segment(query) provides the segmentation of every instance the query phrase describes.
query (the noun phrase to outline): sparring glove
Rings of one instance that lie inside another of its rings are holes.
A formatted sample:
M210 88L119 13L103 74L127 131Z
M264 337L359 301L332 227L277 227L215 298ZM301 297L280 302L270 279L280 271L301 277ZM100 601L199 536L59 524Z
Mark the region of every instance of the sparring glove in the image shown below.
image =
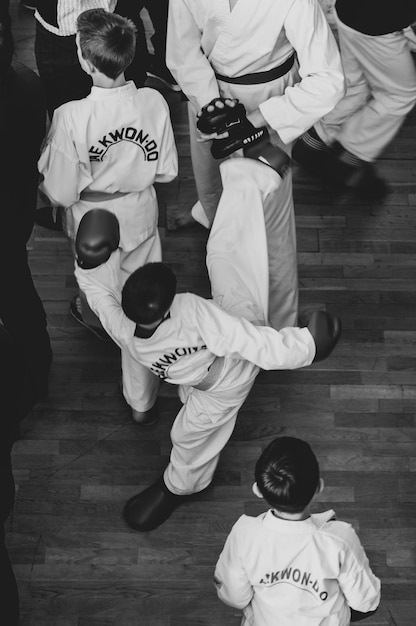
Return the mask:
M211 153L215 159L222 159L242 148L246 157L258 160L273 168L282 178L288 169L291 161L289 156L281 149L270 143L268 130L265 126L257 128L247 119L245 106L236 99L216 98L202 108L197 120L197 129L206 134L219 134L228 133L228 137L212 140Z
M338 317L323 310L318 310L311 313L306 325L314 339L316 348L316 352L313 362L320 361L328 357L337 343L340 337L342 328L341 321Z
M81 219L78 229L75 243L77 264L83 269L90 269L95 268L106 262L114 251L118 248L120 237L118 219L114 214L104 209L97 208L87 212Z

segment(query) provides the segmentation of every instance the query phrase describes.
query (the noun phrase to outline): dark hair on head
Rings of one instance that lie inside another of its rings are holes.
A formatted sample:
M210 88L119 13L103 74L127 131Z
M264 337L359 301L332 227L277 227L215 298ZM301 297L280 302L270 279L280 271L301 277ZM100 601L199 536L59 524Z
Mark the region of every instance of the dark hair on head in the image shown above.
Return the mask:
M90 62L94 67L108 77L114 80L129 66L133 59L136 45L136 29L132 21L117 14L100 9L90 9L81 13L77 20L77 30L79 34L79 43L83 58Z
M10 19L5 18L0 21L0 81L4 81L9 72L14 52L14 46Z
M265 449L258 460L255 467L255 477L259 491L270 506L283 512L292 513L298 513L303 511L312 499L318 486L320 474L318 462L309 444L299 439L291 437L280 437L273 440Z
M129 276L122 290L122 308L127 317L128 317L137 324L142 324L146 325L151 324L163 318L170 307L176 292L176 286L177 282L176 277L172 270L166 265L162 263L148 263L138 269Z

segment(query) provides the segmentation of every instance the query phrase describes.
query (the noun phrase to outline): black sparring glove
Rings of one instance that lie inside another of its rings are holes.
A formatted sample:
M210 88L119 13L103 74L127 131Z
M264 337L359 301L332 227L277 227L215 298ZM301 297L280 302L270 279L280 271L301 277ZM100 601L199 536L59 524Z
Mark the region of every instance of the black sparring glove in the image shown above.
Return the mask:
M340 338L342 328L341 321L338 317L323 310L319 310L317 311L313 311L308 317L306 325L314 339L316 347L316 352L314 362L323 360L329 356Z
M202 108L197 120L197 126L200 131L206 134L221 134L228 131L228 137L221 139L212 139L211 153L215 159L222 159L242 148L246 157L258 160L273 168L282 178L290 165L290 157L280 148L270 143L268 131L266 127L257 128L247 119L245 106L236 99L216 98Z
M240 118L245 115L245 108L243 104L239 103L238 99L234 99L218 97L214 99L202 108L197 117L197 128L204 134L221 134L229 130L235 123L240 123Z
M117 217L112 213L104 209L97 208L87 212L81 219L78 229L75 243L77 264L83 269L92 269L106 262L114 251L118 248L120 238L119 229L119 223Z

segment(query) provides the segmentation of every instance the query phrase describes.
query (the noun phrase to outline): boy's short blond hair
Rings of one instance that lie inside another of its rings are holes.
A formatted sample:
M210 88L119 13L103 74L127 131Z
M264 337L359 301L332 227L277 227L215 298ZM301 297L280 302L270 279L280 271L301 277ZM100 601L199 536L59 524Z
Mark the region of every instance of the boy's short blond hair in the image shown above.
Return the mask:
M136 29L133 22L117 14L100 9L91 9L81 13L77 20L77 30L82 57L93 65L97 70L113 80L123 73L133 60L136 46Z

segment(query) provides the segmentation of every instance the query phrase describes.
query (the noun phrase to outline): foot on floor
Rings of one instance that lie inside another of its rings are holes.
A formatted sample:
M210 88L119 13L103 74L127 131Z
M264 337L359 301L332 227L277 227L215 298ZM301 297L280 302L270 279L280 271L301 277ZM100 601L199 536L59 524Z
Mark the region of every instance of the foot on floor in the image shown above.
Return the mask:
M132 416L134 421L138 424L142 426L151 426L157 424L159 420L159 404L157 399L155 403L149 410L142 412L132 409Z
M153 530L165 522L179 505L188 500L190 496L182 496L174 494L167 489L162 475L155 483L126 502L123 512L123 517L128 526L135 530L142 531L149 531Z
M378 175L373 164L369 162L364 161L347 150L336 141L331 147L329 154L328 169L328 174L329 178L333 184L339 187L351 190L359 196L371 200L382 200L390 191L388 185Z

